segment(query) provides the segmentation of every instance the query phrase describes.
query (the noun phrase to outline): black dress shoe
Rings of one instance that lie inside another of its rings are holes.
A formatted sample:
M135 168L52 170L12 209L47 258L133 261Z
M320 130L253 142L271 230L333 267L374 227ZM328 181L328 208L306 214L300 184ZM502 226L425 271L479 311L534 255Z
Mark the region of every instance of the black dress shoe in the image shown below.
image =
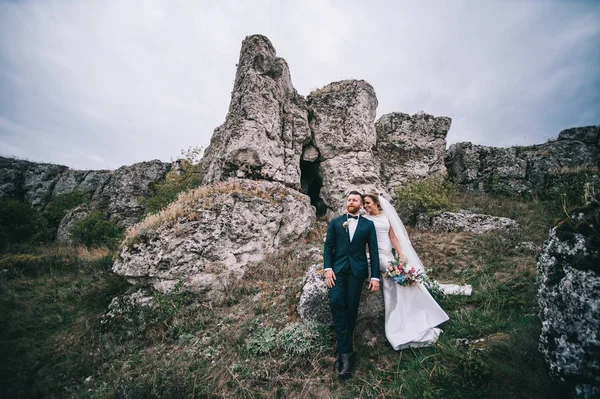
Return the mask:
M351 360L351 353L345 353L341 354L341 368L337 376L341 379L346 379L350 377L352 375L350 374L351 368L350 362Z
M333 364L333 367L335 371L339 373L341 371L342 363L341 356L343 356L339 353L338 352L336 359Z

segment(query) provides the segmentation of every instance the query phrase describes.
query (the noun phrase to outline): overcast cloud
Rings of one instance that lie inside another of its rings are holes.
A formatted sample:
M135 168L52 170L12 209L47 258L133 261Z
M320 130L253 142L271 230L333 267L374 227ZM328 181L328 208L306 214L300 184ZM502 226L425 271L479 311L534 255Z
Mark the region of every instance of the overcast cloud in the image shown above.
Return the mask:
M600 1L482 1L370 1L313 0L309 1L225 1L43 0L37 1L0 1L0 154L61 164L80 169L114 169L125 164L154 159L168 161L190 146L207 146L213 130L225 120L242 39L255 32L266 35L290 67L295 88L303 95L332 81L353 78L366 80L374 86L379 100L378 116L391 112L424 112L453 118L447 142L470 141L478 144L504 146L541 143L569 127L600 124Z

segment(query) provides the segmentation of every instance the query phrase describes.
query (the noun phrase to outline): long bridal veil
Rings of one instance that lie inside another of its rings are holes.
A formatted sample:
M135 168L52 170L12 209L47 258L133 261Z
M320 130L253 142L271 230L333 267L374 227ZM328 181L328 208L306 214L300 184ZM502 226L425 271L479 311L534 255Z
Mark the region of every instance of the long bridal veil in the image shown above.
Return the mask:
M424 271L424 267L412 245L404 225L392 204L380 194L379 197L380 203L384 214L388 219L393 230L398 240L403 253L409 264L419 271Z

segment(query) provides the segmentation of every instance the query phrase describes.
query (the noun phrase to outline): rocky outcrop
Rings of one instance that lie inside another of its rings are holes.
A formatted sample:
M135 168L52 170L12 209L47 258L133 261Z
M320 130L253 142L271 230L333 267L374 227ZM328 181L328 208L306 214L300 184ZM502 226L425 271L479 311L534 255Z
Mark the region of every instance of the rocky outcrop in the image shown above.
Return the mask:
M149 161L121 167L114 172L100 193L94 197L95 202L98 202L99 207L107 210L108 214L115 218L119 225L125 227L131 226L138 221L144 213L144 208L140 202L140 197L147 196L149 185L159 181L171 167L171 163L165 163L158 161Z
M260 35L254 35L246 38L243 42L229 108L225 123L215 130L202 162L205 185L232 177L274 181L299 189L301 177L300 162L304 148L312 138L308 124L308 111L305 99L296 92L292 85L290 71L285 60L276 56L276 51L268 38Z
M450 128L452 120L447 117L437 117L421 112L411 116L403 113L392 113L384 115L375 122L377 137L376 154L381 166L381 180L391 194L395 186L408 181L434 175L444 174L446 170L444 162L446 147L446 137Z
M51 164L37 163L21 160L0 157L0 197L22 199L41 210L54 197L77 191L82 192L90 209L99 208L107 211L110 216L122 227L127 227L137 222L144 212L144 208L138 199L148 194L148 188L150 184L158 182L171 167L171 163L164 163L157 160L139 163L129 166L124 166L113 172L108 170L90 171L72 170L65 166ZM69 217L61 225L69 225Z
M453 144L447 151L445 160L449 175L458 183L470 190L501 192L510 193L543 192L552 186L552 173L558 171L570 168L576 168L585 165L597 166L600 162L600 126L589 126L569 129L562 131L556 140L535 146L502 148L481 146L470 143L461 143Z
M538 298L542 328L540 339L540 350L549 366L551 375L573 390L574 396L580 398L600 398L600 220L600 203L597 201L584 208L576 210L570 218L551 230L550 234L538 258Z
M32 205L38 207L43 207L52 194L53 189L61 173L68 169L66 166L42 163L37 163L16 159L0 157L0 197L22 198Z
M323 264L314 264L307 270L302 291L296 310L303 321L313 321L329 325L332 324L331 312L328 303L328 289L324 281L323 268Z
M310 125L314 136L313 143L320 155L317 173L322 182L319 196L328 210L329 217L342 211L348 191L355 189L363 192L380 188L380 165L373 151L376 145L377 139L374 123L378 101L375 92L371 85L364 81L348 80L332 83L308 95L308 103L311 110Z
M280 182L309 195L319 214L333 215L341 210L347 192L352 189L379 188L379 164L373 152L377 139L374 124L377 102L373 87L366 82L351 80L332 83L312 93L306 101L293 87L287 62L276 56L275 49L265 36L254 35L246 38L243 43L229 110L224 124L216 129L202 161L204 176L203 183L208 184L232 177Z
M106 170L97 170L99 171L90 170L86 171L69 169L60 175L52 192L52 196L56 197L57 196L67 194L74 191L80 191L84 193L88 199L98 200L102 193L107 183L111 178L114 172Z
M386 189L381 183L382 177L389 189L398 183L414 177L443 173L445 140L451 122L449 118L418 114L411 117L404 114L392 114L382 117L376 130L374 121L376 116L377 100L373 87L365 81L349 80L332 83L311 93L306 100L293 88L287 63L276 55L274 47L266 37L254 34L243 41L228 114L224 123L215 130L202 162L205 185L232 177L280 182L309 196L318 213L333 216L341 211L348 191L354 189L365 191Z
M441 232L461 231L479 234L483 233L508 231L518 229L518 223L513 219L473 213L465 210L461 210L458 212L444 212L438 215L431 216L424 214L419 216L416 227L421 230L427 230Z
M185 289L203 298L212 296L243 276L248 263L262 260L265 255L295 242L309 230L315 220L315 213L308 197L279 183L241 179L232 179L226 182L197 188L188 192L157 215L152 215L129 230L125 245L113 267L115 273L125 276L131 283L143 286L151 286L157 291L168 292L181 280Z

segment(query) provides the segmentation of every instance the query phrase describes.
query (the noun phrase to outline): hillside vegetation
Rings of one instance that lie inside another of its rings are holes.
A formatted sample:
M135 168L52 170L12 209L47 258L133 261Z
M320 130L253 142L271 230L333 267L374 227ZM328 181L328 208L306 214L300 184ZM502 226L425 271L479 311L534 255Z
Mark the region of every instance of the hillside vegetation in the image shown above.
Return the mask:
M518 233L502 234L435 233L410 230L411 239L432 277L440 281L473 285L474 295L439 298L451 320L442 325L444 332L434 347L394 352L384 338L383 325L358 325L355 340L359 356L353 378L341 383L333 370L334 332L326 326L301 322L295 310L309 262L307 249L322 245L326 222L318 222L305 240L250 267L244 278L213 303L195 303L188 294L177 291L172 295L153 294L154 307L128 306L127 312L104 323L102 317L113 297L130 291L130 285L110 271L114 251L106 248L27 244L3 252L0 265L0 397L153 398L233 397L396 398L559 398L563 393L551 384L537 347L540 328L536 298L536 250L516 249L519 242L529 241L540 247L557 215L554 206L528 199L451 192L451 206L516 219L522 227Z

